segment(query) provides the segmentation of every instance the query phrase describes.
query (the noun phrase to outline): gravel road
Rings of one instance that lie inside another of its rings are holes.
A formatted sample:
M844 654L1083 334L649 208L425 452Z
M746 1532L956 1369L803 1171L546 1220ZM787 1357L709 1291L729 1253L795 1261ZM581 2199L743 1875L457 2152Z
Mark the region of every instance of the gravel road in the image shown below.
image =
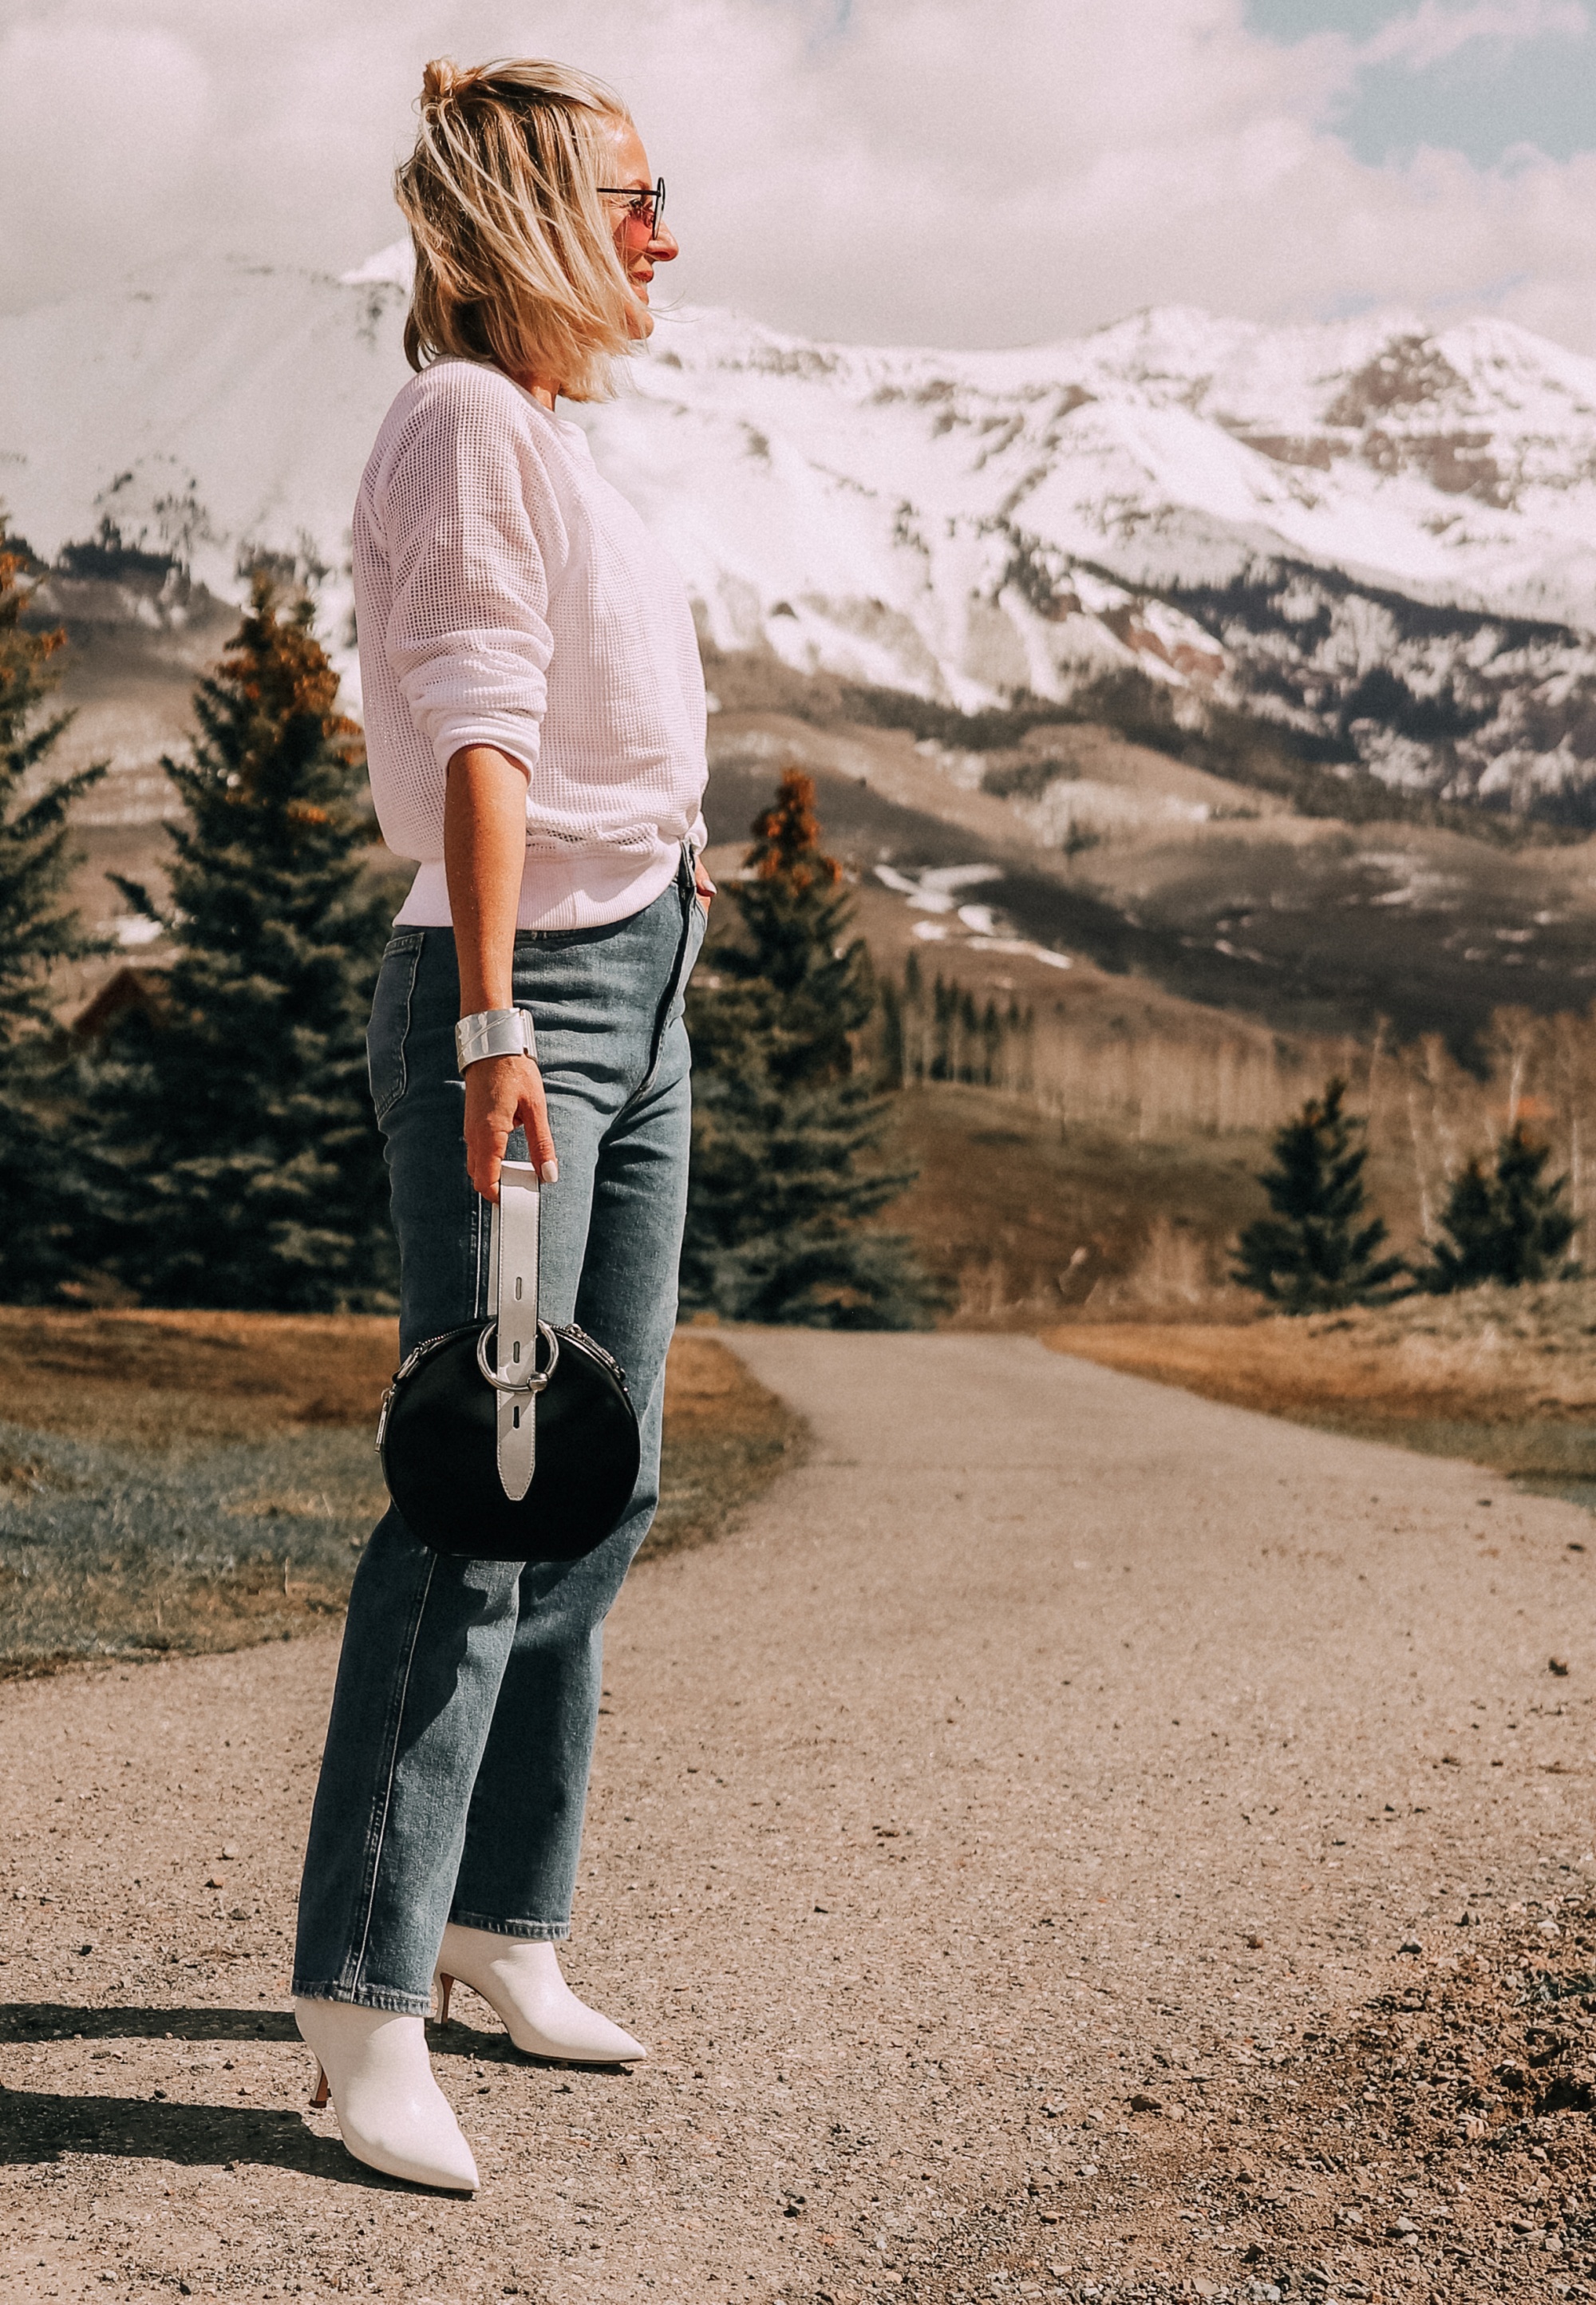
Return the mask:
M359 2171L306 2105L310 2070L285 2012L293 1891L335 1654L328 1639L0 1686L6 1867L0 1990L0 2298L377 2294L408 2301L864 2300L1584 2297L1596 2257L1588 2001L1593 1995L1589 1517L1469 1468L1278 1424L998 1337L724 1332L759 1378L809 1418L814 1444L730 1536L640 1569L611 1622L600 1747L569 1975L656 2052L629 2078L523 2062L470 1995L433 2046L485 2179L474 2203L418 2195Z

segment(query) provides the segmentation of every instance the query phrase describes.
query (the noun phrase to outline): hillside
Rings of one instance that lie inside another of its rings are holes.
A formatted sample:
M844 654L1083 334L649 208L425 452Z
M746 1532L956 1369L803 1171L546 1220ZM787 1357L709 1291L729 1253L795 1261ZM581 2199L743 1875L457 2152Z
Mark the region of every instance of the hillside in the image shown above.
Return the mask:
M1437 1031L1462 1050L1503 1006L1549 1014L1588 1008L1595 983L1596 893L1591 843L1512 846L1470 838L1449 825L1306 817L1262 793L1196 770L1092 723L1037 730L1021 744L977 755L879 728L773 712L725 710L711 722L709 822L725 866L784 765L799 764L816 778L827 839L864 883L863 923L879 961L897 968L912 947L926 965L998 991L1017 976L1027 998L1062 999L1099 972L1150 982L1190 1002L1248 1016L1286 1034L1371 1034L1383 1016L1401 1040Z
M1383 1016L1399 1040L1438 1031L1462 1050L1503 1006L1549 1014L1588 1008L1596 982L1596 878L1589 840L1550 845L1470 838L1455 825L1303 815L1280 797L1196 769L1094 721L1036 730L1018 743L977 754L842 717L822 680L767 680L773 659L710 668L748 688L779 686L785 710L726 709L710 719L707 812L716 870L733 871L784 766L815 776L826 838L859 881L862 925L879 965L899 974L909 954L987 996L1078 1002L1085 984L1132 977L1176 997L1184 1040L1207 1041L1204 1014L1218 1009L1292 1037L1371 1033ZM85 914L135 962L165 957L151 924L130 917L108 872L161 886L174 795L157 760L186 739L196 675L219 653L233 618L213 600L191 594L189 618L176 629L96 617L112 587L75 584L63 699L78 715L54 757L63 770L109 757L113 772L86 796L75 821L86 860L74 893ZM100 961L62 970L57 990L64 1013L75 1014L107 972ZM395 875L395 906L407 869L378 849Z
M1262 718L1298 757L1435 795L1515 807L1583 824L1596 809L1596 364L1504 323L1473 319L1437 333L1390 314L1314 328L1269 329L1175 308L1140 315L1078 342L981 355L810 344L715 311L668 313L618 401L586 413L599 465L644 509L684 568L709 643L970 709L1023 691L1050 698L1126 670L1157 682L1189 725L1219 706ZM348 645L348 506L376 422L405 374L398 346L404 293L393 252L341 280L280 268L191 266L0 320L0 357L13 383L0 426L0 474L13 523L47 561L110 522L122 543L167 555L219 595L235 591L240 563L264 550L293 558L321 591L330 635ZM182 625L183 585L136 604L149 626Z

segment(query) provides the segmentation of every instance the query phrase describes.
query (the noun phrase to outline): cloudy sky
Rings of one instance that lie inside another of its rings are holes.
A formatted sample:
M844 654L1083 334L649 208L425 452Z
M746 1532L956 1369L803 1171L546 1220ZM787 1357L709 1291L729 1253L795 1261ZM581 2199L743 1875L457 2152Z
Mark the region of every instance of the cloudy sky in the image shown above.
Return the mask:
M859 341L990 346L1074 334L1148 303L1180 301L1264 319L1332 317L1396 304L1441 316L1490 310L1596 353L1596 25L1589 0L7 0L0 44L0 310L102 285L145 266L222 252L344 270L396 236L386 176L409 140L420 66L429 55L556 54L619 85L639 118L683 248L671 287L692 302L726 303L795 331Z

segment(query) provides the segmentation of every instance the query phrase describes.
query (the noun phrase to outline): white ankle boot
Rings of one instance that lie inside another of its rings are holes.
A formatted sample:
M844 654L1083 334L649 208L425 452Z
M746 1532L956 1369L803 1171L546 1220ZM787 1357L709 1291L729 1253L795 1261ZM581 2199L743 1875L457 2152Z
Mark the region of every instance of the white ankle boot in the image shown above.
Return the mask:
M584 2064L608 2065L634 2063L649 2054L635 2038L582 2002L567 1986L559 1969L556 1944L451 1925L446 1927L436 1973L440 1996L439 2022L447 2020L452 1987L456 1981L469 1986L495 2009L519 2050L539 2056Z
M318 2060L320 2070L313 2104L325 2105L329 2093L345 2147L358 2161L386 2173L419 2184L463 2191L478 2190L479 2178L472 2155L431 2072L422 2020L336 2001L297 1999L293 2012L300 2032Z

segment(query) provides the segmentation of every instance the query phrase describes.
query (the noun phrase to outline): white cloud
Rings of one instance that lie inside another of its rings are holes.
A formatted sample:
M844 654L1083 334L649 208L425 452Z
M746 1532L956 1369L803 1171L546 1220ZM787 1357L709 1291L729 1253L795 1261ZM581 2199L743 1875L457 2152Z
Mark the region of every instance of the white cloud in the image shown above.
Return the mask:
M56 284L133 258L157 218L171 241L185 236L184 211L218 140L211 80L201 58L181 33L157 24L118 23L113 16L45 9L12 24L0 40L0 194L7 221L0 268L10 303L47 294Z
M1284 47L1251 34L1239 0L857 0L840 21L833 0L544 0L531 21L539 48L584 63L624 89L671 188L670 215L684 247L670 286L693 302L728 302L794 330L861 339L991 344L1072 333L1150 302L1184 301L1263 319L1308 317L1367 302L1508 310L1596 347L1596 156L1558 164L1531 154L1496 172L1430 149L1398 167L1357 160L1330 124L1371 51L1332 35ZM483 0L349 0L332 16L318 1L21 0L27 15L0 53L11 117L0 123L0 304L117 276L141 255L190 244L343 270L395 236L387 175L408 140L421 63L434 52L471 62L504 50L512 20ZM1426 0L1387 28L1385 62L1436 60L1447 41L1579 30L1584 13L1561 0L1493 0L1448 12Z
M1417 72L1429 69L1476 42L1488 41L1511 47L1551 37L1580 38L1590 30L1589 13L1577 0L1478 0L1478 4L1445 8L1436 0L1423 0L1416 12L1394 19L1354 48L1359 67L1399 63Z

